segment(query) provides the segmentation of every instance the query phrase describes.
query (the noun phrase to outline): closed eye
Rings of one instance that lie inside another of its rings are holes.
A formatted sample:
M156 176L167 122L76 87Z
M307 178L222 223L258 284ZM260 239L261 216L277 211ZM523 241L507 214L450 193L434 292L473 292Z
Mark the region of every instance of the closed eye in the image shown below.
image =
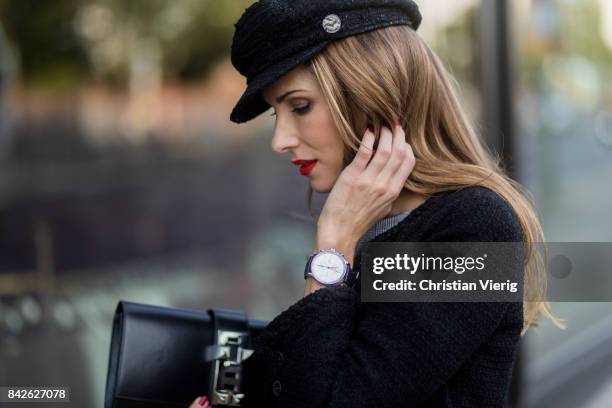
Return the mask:
M312 105L308 104L303 107L298 107L294 108L291 112L294 112L300 115L303 115L308 112L311 106ZM269 116L276 116L276 112L274 112Z

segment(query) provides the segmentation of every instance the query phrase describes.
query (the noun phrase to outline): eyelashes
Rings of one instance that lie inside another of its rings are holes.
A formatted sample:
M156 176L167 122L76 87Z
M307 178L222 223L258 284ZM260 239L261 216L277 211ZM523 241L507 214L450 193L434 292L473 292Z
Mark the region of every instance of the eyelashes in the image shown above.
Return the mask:
M294 108L291 112L297 113L299 115L303 115L307 113L310 110L311 106L310 104L309 104L302 107L298 107ZM276 114L275 112L270 115L271 116L276 116Z
M292 112L294 112L300 115L302 115L306 113L310 110L310 104L309 104L302 107L297 107L292 110Z

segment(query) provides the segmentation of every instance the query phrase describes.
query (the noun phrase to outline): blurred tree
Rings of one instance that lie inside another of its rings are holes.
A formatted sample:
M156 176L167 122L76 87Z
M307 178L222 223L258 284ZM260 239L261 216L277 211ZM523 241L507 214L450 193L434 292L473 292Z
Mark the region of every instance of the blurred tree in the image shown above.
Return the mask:
M228 55L234 30L234 23L253 0L218 1L214 0L131 0L57 0L50 2L31 0L0 0L0 19L20 57L23 82L34 85L64 85L73 86L84 80L96 80L118 85L125 85L134 81L136 77L149 73L158 78L175 78L183 81L199 79L207 75L209 69L218 59Z
M51 2L31 0L0 0L0 20L6 31L9 39L12 43L20 60L21 77L29 82L40 83L52 83L56 85L71 84L80 80L86 73L88 68L86 54L72 28L71 22L79 0L59 0Z

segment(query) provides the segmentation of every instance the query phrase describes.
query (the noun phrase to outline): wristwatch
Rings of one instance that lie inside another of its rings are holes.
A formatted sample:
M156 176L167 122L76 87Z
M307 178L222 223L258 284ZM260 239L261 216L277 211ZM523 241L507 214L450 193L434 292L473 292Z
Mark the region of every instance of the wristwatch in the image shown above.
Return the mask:
M316 250L308 259L304 273L304 278L307 279L310 275L318 282L326 286L352 285L354 278L349 262L346 259L340 252L333 248Z

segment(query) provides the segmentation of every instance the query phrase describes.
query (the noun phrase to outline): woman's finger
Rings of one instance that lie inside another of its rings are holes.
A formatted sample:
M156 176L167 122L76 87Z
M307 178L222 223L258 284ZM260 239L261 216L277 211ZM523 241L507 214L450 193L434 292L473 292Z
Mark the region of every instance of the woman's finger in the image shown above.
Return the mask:
M202 396L198 397L193 401L189 407L190 408L211 408L211 406L210 402L207 397L208 396Z
M389 159L392 151L392 131L383 125L380 132L380 136L377 148L373 158L366 168L365 172L369 174L373 179L377 179L380 173Z
M397 171L392 176L390 182L391 188L396 189L393 191L397 191L401 192L401 190L404 186L413 170L415 165L415 159L413 151L411 145L406 143L407 154L405 158L400 165Z
M374 134L369 130L367 130L362 139L360 147L356 154L356 155L351 164L351 166L360 172L363 172L366 168L371 157L373 153L373 146L375 139Z
M377 179L382 183L391 183L391 181L400 169L403 163L406 159L408 155L408 149L405 137L405 133L400 124L397 124L393 130L392 147L391 155L384 167L381 171Z

